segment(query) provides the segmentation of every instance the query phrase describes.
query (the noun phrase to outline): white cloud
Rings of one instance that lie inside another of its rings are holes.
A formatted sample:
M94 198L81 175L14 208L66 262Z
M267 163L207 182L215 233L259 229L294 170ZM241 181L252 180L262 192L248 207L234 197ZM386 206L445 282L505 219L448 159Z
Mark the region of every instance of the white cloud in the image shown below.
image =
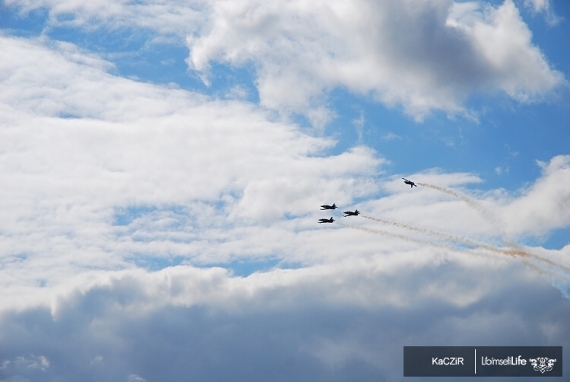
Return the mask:
M363 137L364 127L366 120L362 111L361 110L360 117L357 119L353 119L352 123L356 130L358 137L358 141L361 142Z
M449 235L493 243L500 238L492 217L518 233L512 213L523 200L531 207L552 198L540 218L545 228L568 224L567 216L552 207L563 202L568 188L553 186L567 177L568 157L556 157L544 165L544 176L518 198L499 191L479 194L466 188L483 180L471 174L450 174L434 170L406 177L459 191L475 201L425 187L410 189L398 179L378 179L384 160L368 147L355 147L336 155L326 155L335 142L311 136L246 102L217 100L180 90L144 84L110 75L108 62L65 45L0 36L0 46L6 57L0 64L0 257L1 314L0 321L0 378L11 380L113 381L240 380L298 380L310 375L312 380L351 380L355 370L366 379L401 380L401 348L410 342L461 346L473 342L514 345L568 341L568 304L548 282L568 294L567 274L539 260L515 258L500 252L450 243ZM358 218L337 218L350 227L317 225L318 205L325 202L362 210L370 215L415 226L416 230ZM241 277L211 264L274 258L282 267ZM558 251L522 247L527 251L568 266L568 246ZM151 273L136 264L147 259L163 270ZM176 257L195 265L165 266Z
M570 156L555 156L549 163L538 162L543 171L542 177L533 184L519 196L505 205L501 214L505 217L505 222L510 233L516 235L540 235L557 228L567 227L570 223Z
M555 13L552 9L550 0L524 0L524 5L527 7L532 9L534 13L543 13L547 22L553 26L557 24L561 21L561 18L555 14Z
M168 1L118 2L103 0L88 2L43 0L39 1L11 0L7 4L24 12L40 8L46 8L50 16L49 25L69 25L80 28L103 27L107 28L132 27L154 31L163 37L168 35L185 36L190 52L187 63L208 83L209 70L211 62L219 62L235 66L253 66L256 70L256 84L262 105L271 109L305 114L315 126L322 127L335 116L326 103L327 92L334 88L343 88L360 95L371 96L388 106L400 106L419 121L434 109L471 118L472 112L465 109L464 102L472 95L478 93L505 94L520 102L539 101L565 81L562 74L552 69L539 49L533 44L531 33L512 0L495 7L486 2L420 1L389 0L381 2L361 0L351 2L318 0L309 3L295 0L281 0L269 2L257 0ZM537 11L547 12L550 8L547 1L525 1L526 5Z
M550 4L549 0L525 0L525 5L533 8L535 12L539 12L545 10L549 8Z
M230 277L220 270L175 267L152 273L139 270L108 274L105 279L59 298L60 308L53 317L44 307L4 313L0 326L3 336L0 351L6 359L16 359L17 348L24 347L31 353L43 349L44 358L59 360L44 371L45 379L76 380L76 375L84 375L87 381L136 379L177 381L192 378L200 380L263 380L281 378L294 381L310 372L312 380L344 380L357 369L372 379L401 380L401 348L408 344L461 345L475 341L500 345L567 344L568 328L564 319L568 314L568 305L540 276L520 265L479 257L445 256L447 261L438 261L438 250L416 249L391 255L379 254L373 258L295 270L278 270L245 278ZM3 372L9 377L22 376L33 380L39 370L26 368L8 369ZM89 365L95 354L105 359L105 367ZM219 281L203 283L213 273L217 273ZM417 257L424 257L424 266L412 265Z
M345 242L353 242L355 232L360 239L354 244L364 258L395 251L435 239L361 220L355 224L374 229L387 229L393 234L379 244L376 235L331 227L319 227L314 222L323 215L317 209L319 204L335 202L343 208L359 208L369 214L491 242L497 240L497 229L487 217L460 199L423 187L412 192L399 181L379 183L377 174L384 161L367 147L356 147L336 156L324 155L333 142L301 133L295 126L271 119L271 115L245 102L214 100L178 89L171 89L118 78L107 73L108 64L96 57L74 50L72 46L4 37L0 41L8 58L2 62L1 100L2 110L0 171L3 181L0 206L4 212L0 220L3 288L10 291L2 302L4 307L33 305L50 298L52 288L98 279L108 271L124 270L155 261L162 267L178 263L210 264L265 259L303 266L341 262L347 257ZM433 172L416 175L413 180L456 188L482 180L472 175ZM481 205L491 211L503 197L490 193ZM561 226L567 220L545 215L544 227ZM393 235L418 235L417 239L406 242ZM377 200L369 200L380 190L388 194ZM367 199L354 207L354 199ZM505 218L499 211L495 221Z
M38 356L32 354L21 356L17 356L12 359L2 359L2 365L0 368L3 372L11 374L11 373L18 372L30 373L38 376L42 374L41 372L49 371L51 365L49 359L42 355Z
M48 12L49 20L47 27L57 26L93 28L98 27L115 29L120 28L143 28L149 30L154 30L164 35L182 35L193 32L203 16L200 10L207 1L197 0L176 1L160 0L145 0L136 2L107 0L95 0L86 2L73 0L7 0L3 3L17 10L25 16L28 12L40 9L44 9Z
M495 172L497 175L501 175L509 172L509 167L507 166L499 166L495 167Z
M262 104L271 108L304 112L320 105L326 91L335 87L343 87L362 95L371 94L386 105L402 105L408 113L419 119L436 108L452 114L465 112L462 103L472 92L503 92L522 103L539 99L564 81L562 75L551 69L539 49L532 44L530 32L522 20L513 2L509 0L497 8L475 2L455 3L448 1L391 1L379 2L359 1L348 4L340 1L314 1L310 3L283 0L269 3L255 0L216 1L207 27L187 40L190 51L189 65L200 72L208 72L210 62L219 61L234 65L254 64L258 69L257 83Z
M145 382L147 381L143 378L135 374L132 374L128 376L128 382Z
M215 100L180 90L139 83L110 75L104 70L109 66L103 61L61 45L1 36L0 43L8 58L1 63L0 97L2 109L0 172L4 180L0 204L5 211L0 220L3 263L8 274L2 281L4 286L15 285L32 289L37 285L55 285L63 278L92 270L131 268L134 253L166 257L179 256L188 258L217 251L212 261L225 261L234 256L249 255L243 236L253 234L251 224L279 224L284 215L305 216L325 199L331 198L348 203L352 198L372 193L376 188L369 180L383 162L370 148L358 147L336 156L324 156L325 150L335 142L302 134L295 126L271 120L268 114L247 103ZM136 208L149 209L121 226L113 224L117 216L127 216ZM271 255L276 247L262 240L254 255ZM208 242L227 248L220 250L208 249ZM306 224L297 218L293 225Z
M390 141L399 139L403 139L400 136L392 132L389 132L381 136L382 141L383 140Z

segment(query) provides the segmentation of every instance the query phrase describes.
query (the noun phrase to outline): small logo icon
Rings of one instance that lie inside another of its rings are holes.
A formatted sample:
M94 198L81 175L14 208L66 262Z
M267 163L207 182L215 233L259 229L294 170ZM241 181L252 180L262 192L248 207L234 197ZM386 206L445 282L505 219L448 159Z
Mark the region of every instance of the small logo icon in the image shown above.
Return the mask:
M551 359L547 357L538 357L534 359L529 359L529 360L533 366L533 370L543 373L548 372L552 370L556 361L556 359Z

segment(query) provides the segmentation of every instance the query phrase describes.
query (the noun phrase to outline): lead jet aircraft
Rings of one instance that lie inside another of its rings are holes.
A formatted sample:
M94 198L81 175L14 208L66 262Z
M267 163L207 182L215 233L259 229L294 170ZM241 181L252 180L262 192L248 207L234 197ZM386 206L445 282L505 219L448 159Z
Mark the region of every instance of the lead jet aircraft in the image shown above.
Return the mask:
M336 209L337 207L335 203L333 203L331 207L331 205L321 205L321 210Z
M333 217L332 217L329 219L323 218L319 219L318 223L320 224L321 223L333 223L334 221Z
M418 186L413 182L409 180L405 179L407 178L401 178L403 179L405 184L409 184L411 187L412 189L415 185L416 188Z
M343 217L353 216L357 216L361 213L357 210L353 211L355 212L349 211L345 211Z

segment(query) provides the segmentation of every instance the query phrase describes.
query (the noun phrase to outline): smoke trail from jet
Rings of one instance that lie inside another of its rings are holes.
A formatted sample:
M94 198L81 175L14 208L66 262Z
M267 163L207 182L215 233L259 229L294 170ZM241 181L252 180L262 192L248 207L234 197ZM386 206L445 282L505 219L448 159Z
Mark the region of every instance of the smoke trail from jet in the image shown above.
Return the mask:
M463 201L478 212L489 222L499 229L503 242L509 247L508 249L500 248L484 244L476 244L483 248L495 252L505 254L516 257L530 257L548 264L570 273L570 268L547 259L530 253L511 240L507 238L507 236L499 226L495 217L478 202L464 195L444 187L436 186L431 184L419 182L416 184L439 191L455 197ZM472 244L462 241L466 244L470 245Z
M403 223L398 222L386 219L378 218L373 217L361 214L360 216L367 219L398 227L404 229L422 233L432 236L434 236L444 240L453 241L459 242L473 247L483 247L487 246L486 244L477 242L473 240L466 238L446 233L436 231L429 229L417 227Z
M478 256L482 256L484 254L482 253L473 252L473 250L481 249L479 248L475 248L472 250L461 250L453 246L440 243L434 242L418 239L403 235L392 233L387 231L371 229L372 228L353 226L341 223L337 223L344 227L374 234L400 239L408 242L431 246L442 249L449 250L459 253L468 253L472 255ZM554 274L554 273L544 269L540 268L534 264L530 263L527 259L522 259L522 262L527 266L535 270L541 274ZM374 218L371 220L375 220Z
M411 231L418 232L437 237L443 240L452 241L468 245L476 249L482 249L499 254L516 258L519 257L524 259L523 262L534 269L537 269L529 263L527 259L532 259L540 261L549 265L570 273L570 268L547 259L533 254L525 250L518 245L512 244L507 248L502 248L479 242L468 238L440 232L429 229L417 227L410 225L386 219L377 218L361 214L362 217L371 220L394 226ZM456 250L453 246L444 246L444 248ZM430 243L417 239L413 239L420 243ZM404 236L402 235L398 235L395 237ZM409 239L406 235L405 237Z
M507 255L514 257L532 257L521 249L514 251L511 249L502 249L488 244L482 243L463 237L418 227L385 219L377 218L361 214L362 217L371 220L376 221L411 231L418 232L437 237L443 240L458 242L472 247L476 249L483 249L500 254Z
M471 239L446 233L436 231L429 229L418 227L385 219L377 218L361 214L362 217L371 220L394 226L408 230L418 232L437 237L443 240L453 241L477 248L483 249L502 254L506 254L515 257L519 256L522 257L526 257L531 256L520 248L516 250L509 249L509 250L499 248L488 244L475 241Z
M421 183L419 182L416 184L439 191L455 197L465 202L471 207L480 213L484 218L490 222L495 225L497 224L496 218L485 209L481 204L474 200L464 195L452 190L448 189L444 187L434 185L426 183Z
M341 223L337 223L340 225L347 228L358 230L366 232L385 236L399 239L405 241L413 243L428 245L443 249L458 251L458 249L450 245L428 241L390 232L381 230L377 230L365 227L354 226Z
M565 266L543 257L535 255L517 246L516 248L511 247L507 249L499 249L503 253L518 256L526 257L531 258L537 260L564 271L570 273L570 267Z
M473 250L484 249L498 254L510 256L515 258L520 257L523 264L543 275L558 275L550 270L541 268L535 264L531 263L530 259L542 261L557 268L570 272L570 268L564 266L551 261L528 253L521 249L517 250L509 249L503 249L482 243L478 243L472 240L456 237L452 235L444 234L437 236L443 238L447 236L452 237L458 241L474 246ZM441 243L433 242L381 230L377 230L365 227L353 226L341 223L337 223L344 227L374 234L400 239L408 242L431 246L442 249L449 250L460 253L469 253L472 255L483 255L472 251L461 250L453 246ZM407 226L412 230L415 228L404 224L400 224L392 221L393 225L404 228ZM367 219L379 221L384 221L384 219L379 219L366 216L360 215ZM422 228L417 230L423 232ZM430 232L436 233L435 230Z
M426 183L421 183L419 182L416 184L445 193L463 201L472 208L478 212L500 232L503 242L512 249L514 254L520 255L516 249L521 249L518 245L508 238L506 234L499 225L495 217L478 202L464 195L457 192L444 187L434 185ZM494 250L490 248L497 248L495 247L490 247L489 250Z

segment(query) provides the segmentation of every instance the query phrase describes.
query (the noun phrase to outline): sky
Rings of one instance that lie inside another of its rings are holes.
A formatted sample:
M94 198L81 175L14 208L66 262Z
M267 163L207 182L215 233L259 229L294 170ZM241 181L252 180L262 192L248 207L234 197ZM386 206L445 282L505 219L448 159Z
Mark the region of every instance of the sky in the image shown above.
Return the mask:
M403 346L570 346L570 54L570 3L564 0L453 1L449 0L311 0L120 0L2 0L0 8L0 381L359 381L403 381ZM321 212L320 205L334 203L340 208ZM356 209L362 215L343 218L343 212ZM318 219L333 216L333 224L317 224ZM403 177L417 183L418 188L403 184Z

